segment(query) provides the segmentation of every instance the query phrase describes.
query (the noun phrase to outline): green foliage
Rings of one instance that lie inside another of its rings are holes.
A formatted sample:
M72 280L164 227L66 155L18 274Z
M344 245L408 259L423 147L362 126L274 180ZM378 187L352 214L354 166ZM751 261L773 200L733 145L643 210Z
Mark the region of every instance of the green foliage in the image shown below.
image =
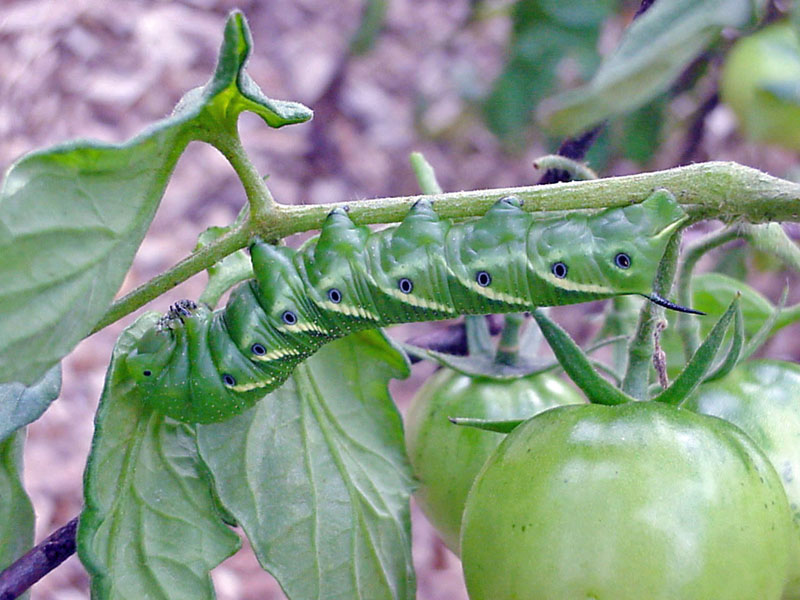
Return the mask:
M15 381L30 384L37 380L92 330L113 299L151 222L170 175L183 150L190 141L207 139L213 130L235 127L237 115L245 109L256 113L272 128L309 120L311 111L299 103L276 101L265 97L243 68L251 47L251 38L241 13L234 13L228 20L216 72L207 85L188 92L171 115L122 145L91 141L77 141L26 155L8 170L0 194L0 296L4 309L0 315L0 382Z
M55 365L40 380L30 386L17 383L0 384L0 442L2 442L20 428L38 419L44 412L53 400L58 397L61 386L61 365Z
M194 431L188 426L166 420L143 404L139 389L131 385L119 367L119 358L156 319L157 315L150 312L139 319L121 335L114 352L97 416L95 433L84 479L85 506L78 528L78 554L92 577L93 597L106 600L127 598L214 599L209 571L239 548L240 540L224 523L217 509L205 468L197 456Z
M720 93L722 100L733 109L744 134L752 140L779 145L794 150L800 149L800 42L797 31L788 20L771 25L738 41L727 56L722 73Z
M543 123L551 133L562 135L577 134L606 119L643 106L657 95L665 91L690 62L715 41L724 27L744 27L756 19L762 3L751 0L676 0L669 2L657 2L627 28L616 50L607 57L587 85L564 93L550 99L542 108Z
M518 0L513 9L513 32L510 40L506 65L485 102L484 111L487 124L498 136L513 139L530 120L533 110L540 101L552 92L556 84L556 68L566 57L576 62L583 75L591 73L598 61L596 46L601 25L617 6L616 0L605 0L587 3L580 0Z
M199 450L213 477L221 502L243 528L262 566L273 574L290 598L340 598L413 599L415 585L410 553L410 530L408 504L412 481L404 450L401 420L387 392L389 379L408 375L406 359L378 331L366 331L330 344L297 369L290 381L249 411L223 423L198 426Z
M22 456L26 433L24 429L0 441L0 572L28 550L33 542L34 532L34 515L33 508L22 483Z

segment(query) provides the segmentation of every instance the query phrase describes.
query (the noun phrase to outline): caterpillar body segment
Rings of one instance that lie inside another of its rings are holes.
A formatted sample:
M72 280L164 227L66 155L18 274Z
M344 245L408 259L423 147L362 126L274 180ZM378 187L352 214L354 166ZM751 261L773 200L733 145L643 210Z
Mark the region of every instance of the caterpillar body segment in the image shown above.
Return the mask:
M324 344L358 330L398 323L446 319L465 314L484 314L525 311L534 307L577 303L625 294L638 294L652 299L652 281L669 239L687 216L668 191L657 191L641 204L601 211L538 219L521 209L519 201L511 197L498 201L482 218L457 224L439 218L429 202L417 202L399 225L376 232L354 224L344 210L334 210L327 218L318 237L299 251L257 242L250 247L255 277L235 288L225 308L213 312L185 301L173 307L155 329L146 333L126 358L127 371L153 406L179 421L204 423L222 421L246 409L286 380L296 366Z

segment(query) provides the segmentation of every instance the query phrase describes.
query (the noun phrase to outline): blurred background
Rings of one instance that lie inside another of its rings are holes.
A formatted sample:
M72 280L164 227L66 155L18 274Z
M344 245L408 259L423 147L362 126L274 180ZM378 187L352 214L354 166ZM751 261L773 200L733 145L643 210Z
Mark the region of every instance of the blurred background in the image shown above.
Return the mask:
M535 109L542 99L588 80L604 54L610 53L641 3L637 0L592 2L427 0L344 0L334 3L317 0L186 0L180 3L142 0L0 0L0 166L4 171L16 158L34 149L75 138L120 142L168 114L185 91L205 83L212 73L227 11L242 8L252 29L255 47L246 69L269 97L299 101L316 111L312 122L273 131L252 115L242 115L239 127L246 147L279 202L291 204L347 201L419 193L407 155L422 150L446 191L528 185L539 180L532 161L557 148L562 138L547 135L535 124ZM590 150L587 161L602 176L620 175L706 160L733 160L788 178L797 177L797 150L745 139L733 112L717 95L720 64L738 33L723 31L719 41L688 66L674 85L637 110L610 123ZM63 396L29 429L25 479L38 514L37 542L81 510L81 477L92 433L92 421L114 340L131 317L87 339L65 361ZM189 254L203 229L232 222L244 201L243 190L225 160L212 148L194 142L180 160L157 217L120 293L125 293ZM458 559L445 548L418 510L414 508L414 550L420 600L466 599ZM218 595L222 599L283 599L280 589L246 548L213 572ZM33 588L33 600L69 600L88 597L88 577L74 556ZM775 302L789 276L770 258L730 249L726 254L739 254L732 268L748 271L756 287ZM592 332L603 307L594 304L555 313L581 312L569 330L581 340ZM178 298L197 298L205 281L199 275L147 307L162 312ZM392 385L400 410L434 366L419 364L410 379ZM762 353L781 358L798 358L797 331L776 337ZM405 340L429 325L399 328L396 337ZM787 6L771 3L768 18L779 19ZM793 285L789 302L798 300L797 285Z

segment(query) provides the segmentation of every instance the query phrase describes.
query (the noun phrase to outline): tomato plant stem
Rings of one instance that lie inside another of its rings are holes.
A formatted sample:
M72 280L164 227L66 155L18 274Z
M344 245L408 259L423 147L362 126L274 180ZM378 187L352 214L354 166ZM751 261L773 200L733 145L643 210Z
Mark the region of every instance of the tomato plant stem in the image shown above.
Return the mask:
M510 313L505 315L505 322L498 345L495 357L495 361L502 364L513 365L517 363L520 346L519 340L520 336L520 329L524 321L524 316L519 313Z
M700 259L708 252L741 236L741 230L737 227L731 227L707 235L690 245L686 248L677 281L677 302L684 306L691 306L691 280L694 269ZM700 344L700 331L697 319L682 313L677 318L676 329L682 340L685 358L689 360Z
M637 328L628 349L628 363L622 384L622 391L637 399L642 400L647 399L649 382L650 367L654 351L654 337L658 323L664 320L664 309L652 302L646 302L640 312ZM663 297L668 296L671 289L678 263L680 240L680 234L678 233L671 238L657 272L653 289L655 293Z
M222 141L215 139L215 146L221 147L243 181L251 206L250 222L198 251L114 304L100 321L94 332L139 308L162 293L248 243L255 236L268 240L278 240L292 234L320 228L327 215L336 207L348 206L350 218L357 224L391 223L401 221L415 202L423 198L430 200L441 217L459 220L482 215L499 199L513 194L522 200L524 209L530 212L609 208L643 201L655 189L663 188L672 192L690 215L693 222L708 218L738 219L756 223L771 221L800 221L800 185L733 162L707 162L661 171L618 177L554 184L372 199L351 203L336 203L313 205L282 205L274 202L263 180L246 157L238 142L227 137Z
M247 246L250 239L248 228L246 224L232 230L213 242L201 248L168 270L135 289L123 297L114 302L92 331L94 333L136 310L178 284L209 267L239 249Z
M243 185L250 209L250 218L255 226L269 220L269 216L277 210L278 206L266 184L264 178L250 160L242 144L237 131L218 131L208 137L207 141L214 146L224 155L235 171Z

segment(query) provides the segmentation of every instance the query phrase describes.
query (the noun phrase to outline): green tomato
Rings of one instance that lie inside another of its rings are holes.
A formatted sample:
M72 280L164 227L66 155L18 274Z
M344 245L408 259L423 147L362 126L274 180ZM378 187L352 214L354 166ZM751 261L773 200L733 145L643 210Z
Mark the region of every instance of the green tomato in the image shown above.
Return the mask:
M469 417L495 420L526 419L546 409L559 405L583 402L582 396L557 377L546 373L514 380L497 380L463 375L449 369L442 369L428 380L415 397L406 420L406 443L409 457L416 476L420 483L415 496L421 508L449 548L457 553L462 512L467 494L475 476L491 453L504 438L503 434L452 424L447 417Z
M467 499L462 525L461 556L470 600L644 600L778 600L786 583L792 549L792 525L785 493L775 470L750 438L727 421L656 403L644 402L612 406L592 405L559 407L539 414L510 433L479 473Z
M751 437L769 459L782 480L789 503L795 530L795 538L800 548L800 365L776 360L760 360L743 363L722 380L702 385L684 404L684 408L719 417L736 425ZM795 573L784 594L784 598L800 598L800 558L794 561Z
M774 24L738 41L727 56L722 73L720 90L722 99L735 113L744 133L753 140L776 144L791 149L800 150L800 51L798 37L789 21Z

